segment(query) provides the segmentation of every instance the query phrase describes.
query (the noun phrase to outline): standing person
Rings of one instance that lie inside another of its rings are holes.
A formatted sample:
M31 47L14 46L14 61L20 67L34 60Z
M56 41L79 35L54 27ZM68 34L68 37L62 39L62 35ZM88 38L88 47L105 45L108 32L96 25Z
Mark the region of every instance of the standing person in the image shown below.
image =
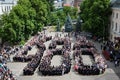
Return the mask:
M62 67L62 75L64 75L65 70L65 66L66 66L63 62Z
M116 56L115 55L114 61L115 67L119 66L119 58L118 60Z
M119 59L115 60L117 61L116 66L119 66L119 61L120 63Z
M113 61L114 57L113 59L113 51L111 49L110 54L110 61Z
M60 32L60 36L61 38L61 34Z
M115 67L117 67L118 61L116 59L114 63L115 65Z
M63 66L62 71L62 75L64 75L64 71L65 71Z

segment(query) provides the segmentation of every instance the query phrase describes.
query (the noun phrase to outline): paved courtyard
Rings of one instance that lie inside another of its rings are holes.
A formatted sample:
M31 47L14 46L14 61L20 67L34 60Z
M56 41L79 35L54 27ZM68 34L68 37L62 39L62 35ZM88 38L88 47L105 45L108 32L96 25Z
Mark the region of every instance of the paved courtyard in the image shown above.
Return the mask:
M18 80L120 80L120 67L115 68L113 62L111 62L107 61L108 67L105 72L104 74L98 75L93 75L87 76L81 75L75 72L74 72L73 68L73 64L71 70L69 73L62 76L42 76L41 73L38 72L38 70L37 68L35 72L34 75L30 76L23 76L22 72L24 67L28 64L24 62L11 62L7 63L7 65L13 73L17 79ZM52 64L50 65L55 65L56 63L56 66L60 64L60 61L58 60L62 60L59 58L62 56L54 56L52 60ZM92 64L92 61L90 57L88 56L82 56L86 59L83 60L86 62L88 62L88 64ZM36 46L34 46L31 51L30 50L28 54L35 54L37 50L35 47ZM100 46L101 45L97 42L94 42L95 45L99 52L101 53ZM50 33L49 32L45 32L48 34L49 33L49 34L50 35L55 36L55 33L53 32ZM47 47L48 49L48 46L51 41L46 42L45 44ZM72 43L72 47L74 42L75 42L73 38L71 38ZM71 58L72 56L73 50L72 52L71 50ZM62 33L62 37L64 36ZM60 47L62 46L58 46L56 47ZM72 63L74 62L72 59ZM43 57L45 54L44 52L44 54Z

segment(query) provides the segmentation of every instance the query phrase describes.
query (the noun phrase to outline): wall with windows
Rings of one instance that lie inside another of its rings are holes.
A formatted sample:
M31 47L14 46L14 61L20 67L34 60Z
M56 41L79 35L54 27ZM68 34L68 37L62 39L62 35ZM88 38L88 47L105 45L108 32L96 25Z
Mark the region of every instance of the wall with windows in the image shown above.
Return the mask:
M110 32L110 40L113 41L114 41L114 37L120 37L120 8L112 8L111 22L111 24L110 29L111 27Z
M9 12L12 8L14 6L17 4L17 0L2 0L4 1L0 1L0 15L4 14L5 13L9 13Z
M56 0L54 1L54 5L55 9L63 8L63 1L61 0L58 1Z

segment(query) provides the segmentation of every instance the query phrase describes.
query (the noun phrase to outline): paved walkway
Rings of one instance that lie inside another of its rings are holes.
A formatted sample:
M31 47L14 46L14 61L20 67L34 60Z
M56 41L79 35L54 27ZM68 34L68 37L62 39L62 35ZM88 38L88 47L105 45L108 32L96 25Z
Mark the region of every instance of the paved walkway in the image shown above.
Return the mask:
M92 65L93 63L93 59L88 55L82 55L83 63L87 65Z
M12 69L12 71L17 78L19 80L120 80L120 67L115 68L113 63L112 63L108 61L107 62L107 63L109 67L109 69L108 67L104 74L98 75L92 76L94 75L88 76L84 76L77 73L73 71L73 64L71 70L69 73L62 76L42 76L38 71L38 70L37 68L35 72L34 75L30 76L23 76L22 73L23 68L27 65L27 63L17 62L11 62L7 64L10 69L11 71ZM100 46L100 44L96 42L94 42L95 45L100 53L101 53ZM53 57L53 60L55 61L52 61L57 63L52 63L55 64L59 64L59 62L56 62L61 58L58 59L58 57ZM33 47L32 51L31 51L27 54L35 54L36 50L36 49L37 48ZM48 48L48 46L50 42L51 41L49 41L44 44L47 46ZM55 36L55 33L51 32L53 33L49 33L49 35ZM71 38L72 42L72 46L74 42L75 42L73 38ZM71 50L71 58L72 56L73 50L72 52ZM72 63L74 62L72 59ZM89 60L87 57L86 60L87 58L89 62ZM63 33L62 36L64 36ZM47 31L46 33L48 33Z
M51 66L54 66L52 65L57 66L61 65L62 57L63 56L58 55L54 55L51 61Z

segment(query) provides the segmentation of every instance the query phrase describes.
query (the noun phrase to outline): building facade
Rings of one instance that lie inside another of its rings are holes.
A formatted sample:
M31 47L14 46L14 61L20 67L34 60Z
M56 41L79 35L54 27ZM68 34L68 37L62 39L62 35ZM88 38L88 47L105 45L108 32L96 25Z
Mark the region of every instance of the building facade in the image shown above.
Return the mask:
M120 37L120 0L116 0L112 5L111 9L112 8L111 22L110 29L110 35L109 39L112 41L116 40L115 39L115 38Z
M0 15L4 14L5 13L9 13L13 6L15 6L17 4L17 0L0 0Z
M80 4L84 1L82 0L74 0L74 7L80 7Z
M61 8L63 8L65 6L69 6L73 7L74 5L74 0L55 0L54 2L54 6L56 9Z
M74 7L78 8L78 12L80 12L80 4L85 0L74 0Z
M61 0L55 0L54 3L54 5L55 9L62 8L63 8L63 1Z
M81 3L82 3L83 0L55 0L54 3L55 8L63 8L63 6L69 6L79 8Z

